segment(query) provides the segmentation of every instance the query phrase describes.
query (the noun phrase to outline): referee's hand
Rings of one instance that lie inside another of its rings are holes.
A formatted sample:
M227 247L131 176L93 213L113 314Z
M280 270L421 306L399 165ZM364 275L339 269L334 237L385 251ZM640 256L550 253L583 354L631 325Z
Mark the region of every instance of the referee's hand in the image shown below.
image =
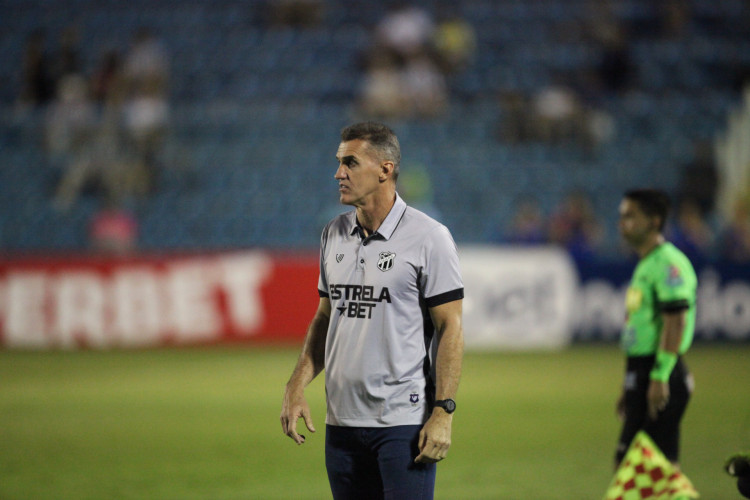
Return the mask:
M670 395L670 392L668 383L662 382L655 380L651 380L649 386L647 397L648 407L648 415L651 420L655 420L658 418L658 414L665 409L668 403Z
M625 395L624 389L616 402L615 413L620 420L624 420L626 416Z

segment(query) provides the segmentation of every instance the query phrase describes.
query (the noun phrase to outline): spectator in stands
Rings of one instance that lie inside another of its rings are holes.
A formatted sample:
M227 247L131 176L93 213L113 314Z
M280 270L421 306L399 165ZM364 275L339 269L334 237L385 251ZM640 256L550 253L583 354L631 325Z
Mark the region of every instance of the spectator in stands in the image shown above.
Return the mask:
M79 45L80 37L78 27L71 25L64 29L60 35L59 46L52 56L51 67L53 80L55 87L67 76L83 74L83 69L81 63Z
M712 229L705 219L698 203L694 199L686 198L679 203L674 223L668 232L668 239L687 256L694 265L700 267L711 255L714 236Z
M498 101L500 110L500 114L496 133L498 140L510 144L516 144L526 142L532 139L534 135L533 117L531 117L531 104L529 99L523 92L515 90L503 90L498 93Z
M52 107L48 124L48 140L51 152L60 152L64 162L62 176L55 193L55 206L61 210L69 210L87 186L93 185L102 190L104 195L113 200L118 201L130 194L133 188L133 166L138 160L129 157L123 149L120 125L120 107L105 105L98 118L93 101L90 98L88 83L81 75L70 75L61 81L61 93L59 102Z
M574 87L564 82L562 77L558 77L554 83L542 88L531 98L531 114L530 127L532 137L548 144L561 145L565 144L574 145L590 153L596 152L598 146L611 140L615 133L615 122L612 116L602 108L598 107L594 100L587 102Z
M559 207L555 210L550 219L548 233L550 241L567 249L570 254L576 262L586 262L595 258L603 237L603 226L597 218L591 201L588 195L582 191L575 191L567 195Z
M108 199L105 204L92 218L89 225L89 240L91 248L95 251L108 254L123 255L131 253L136 249L139 229L137 221L132 213L113 200Z
M423 164L413 164L405 165L399 176L399 193L406 202L411 206L425 213L438 221L442 220L442 215L434 202L434 198L431 178L429 172Z
M129 91L136 96L165 96L169 79L169 66L168 55L163 44L149 28L139 28L135 33L131 47L126 57L124 70L130 86Z
M558 82L542 88L532 99L532 110L535 128L535 137L544 142L558 144L564 142L582 142L582 138L585 131L585 119L583 106L574 90L565 84Z
M399 2L392 2L386 15L380 20L375 29L375 50L385 50L391 52L402 60L421 53L428 49L431 42L435 27L433 20L427 11L419 7Z
M91 85L92 97L98 105L104 105L108 100L117 99L121 107L124 90L124 79L121 56L117 50L108 50L102 54L100 60L91 77Z
M738 199L734 206L731 218L723 229L721 230L719 238L719 249L720 257L729 262L745 264L750 263L750 197L746 197Z
M477 47L476 33L472 25L460 15L457 4L445 4L441 12L432 40L439 66L444 73L448 74L460 72L468 67L474 60Z
M401 64L391 52L376 52L371 55L371 62L364 76L358 103L359 108L367 117L392 119L405 118L431 118L441 115L446 109L448 102L448 92L445 78L428 55L422 52L407 57Z
M538 245L547 242L547 234L544 214L537 199L531 196L521 196L516 200L513 215L500 241L512 244L523 245Z
M375 27L373 43L369 52L367 65L359 100L359 107L368 117L381 119L420 118L432 118L440 115L445 111L448 101L448 90L444 75L435 61L432 44L435 25L430 15L422 8L393 2L386 14Z
M300 28L304 28L318 26L323 18L324 10L324 4L323 0L272 0L269 5L270 9L271 26L287 26Z
M628 41L620 27L612 24L611 29L601 31L601 37L602 53L596 69L599 80L604 91L610 93L621 93L630 90L634 82L635 66L631 57Z
M167 93L169 78L169 68L167 51L159 39L148 28L141 28L136 33L130 50L125 59L123 75L126 83L127 95L124 105L124 118L126 130L141 165L145 168L149 189L154 187L158 167L157 162L167 131L169 110Z
M98 145L98 159L106 169L109 181L107 185L109 197L117 203L131 196L145 196L151 188L151 178L143 159L133 148L127 147L128 141L127 133L124 129L124 108L129 89L122 62L118 52L111 49L104 54L91 79L92 94L100 108L100 125L96 138Z
M686 0L664 0L653 4L657 10L657 14L661 24L660 29L662 38L673 39L679 39L686 35L689 31L689 26L692 14L690 3Z
M713 150L713 142L705 140L698 140L693 145L693 156L690 162L682 167L680 185L679 189L681 198L690 198L696 202L704 216L710 213L715 208L715 199L718 183L718 179Z
M45 143L46 149L54 165L66 171L69 166L81 160L87 153L90 142L96 126L96 111L88 96L88 88L85 78L80 75L69 75L60 82L57 93L57 97L50 106L45 117Z
M407 116L410 104L403 84L401 69L394 55L389 52L373 52L364 76L359 98L359 107L364 114L369 117L383 119L401 118Z
M420 52L407 57L402 77L405 88L404 92L410 105L411 115L421 118L433 118L441 115L446 111L448 104L448 90L444 75L439 70L429 55L425 52Z
M27 39L23 57L22 70L22 86L18 104L23 108L30 107L44 106L54 99L56 91L49 57L46 47L46 35L43 29L37 29L31 33Z

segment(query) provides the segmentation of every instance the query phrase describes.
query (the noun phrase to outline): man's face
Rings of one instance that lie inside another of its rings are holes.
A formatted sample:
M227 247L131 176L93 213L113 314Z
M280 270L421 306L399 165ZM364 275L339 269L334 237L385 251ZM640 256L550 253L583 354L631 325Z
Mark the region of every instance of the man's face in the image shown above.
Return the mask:
M385 178L381 162L373 153L372 149L367 141L357 140L342 142L339 146L336 157L339 164L334 177L339 183L340 202L347 205L360 206L364 204L367 198L376 192Z
M654 231L658 232L658 218L648 215L642 211L638 203L632 200L626 198L621 201L619 209L619 231L625 241L633 247L637 247L643 244Z

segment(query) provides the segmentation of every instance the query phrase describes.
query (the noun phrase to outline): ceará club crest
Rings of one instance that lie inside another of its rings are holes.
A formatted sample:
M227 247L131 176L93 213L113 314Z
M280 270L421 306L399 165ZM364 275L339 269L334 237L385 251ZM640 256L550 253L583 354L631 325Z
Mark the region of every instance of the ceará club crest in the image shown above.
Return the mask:
M381 252L379 255L379 259L377 263L378 269L384 272L389 270L393 267L394 261L396 254L392 252Z

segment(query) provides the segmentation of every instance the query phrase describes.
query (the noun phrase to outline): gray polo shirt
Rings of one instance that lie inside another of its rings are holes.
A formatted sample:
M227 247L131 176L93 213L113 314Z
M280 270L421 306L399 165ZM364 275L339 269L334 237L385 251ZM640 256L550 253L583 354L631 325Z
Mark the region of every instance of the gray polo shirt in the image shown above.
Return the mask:
M366 239L356 219L356 210L340 215L326 226L321 237L319 295L330 298L332 309L326 344L325 357L327 408L326 424L342 426L383 427L399 425L421 425L428 417L434 397L434 328L427 308L464 298L456 246L447 228L418 210L410 207L397 195L395 204L377 232Z

